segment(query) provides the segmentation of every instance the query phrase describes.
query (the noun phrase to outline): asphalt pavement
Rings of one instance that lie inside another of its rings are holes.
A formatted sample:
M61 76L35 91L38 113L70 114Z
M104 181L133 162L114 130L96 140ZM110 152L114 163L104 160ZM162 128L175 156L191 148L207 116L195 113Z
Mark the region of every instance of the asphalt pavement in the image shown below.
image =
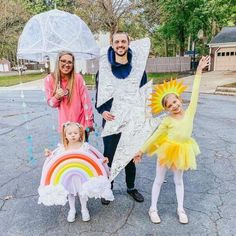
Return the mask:
M0 122L0 144L1 148L0 163L0 235L9 236L55 235L106 236L110 235L117 236L135 235L139 236L200 235L230 236L236 234L236 134L235 130L236 124L236 97L205 94L201 93L195 122L193 135L200 145L201 153L197 159L198 167L196 171L188 171L184 173L185 195L184 205L189 218L189 224L181 225L178 221L176 213L176 199L172 172L168 172L166 178L167 182L163 184L158 205L159 213L162 220L161 224L156 225L150 222L147 212L150 205L151 189L155 174L155 157L145 158L141 164L137 166L136 186L145 197L145 201L141 203L134 202L126 192L124 171L115 179L114 190L115 201L107 206L102 206L99 199L90 199L88 205L92 221L82 222L80 212L80 206L78 200L76 207L78 211L78 217L74 223L68 223L66 219L69 205L48 207L37 204L38 196L37 189L39 185L42 166L44 161L43 152L45 147L54 148L58 142L58 136L56 131L57 117L56 110L49 108L46 104L43 90L24 90L27 86L16 89L0 90L0 109L1 113ZM90 138L90 143L102 152L103 146L100 136L101 126L101 118L95 111L96 131ZM189 102L190 93L184 93L185 104ZM95 91L90 91L93 98Z

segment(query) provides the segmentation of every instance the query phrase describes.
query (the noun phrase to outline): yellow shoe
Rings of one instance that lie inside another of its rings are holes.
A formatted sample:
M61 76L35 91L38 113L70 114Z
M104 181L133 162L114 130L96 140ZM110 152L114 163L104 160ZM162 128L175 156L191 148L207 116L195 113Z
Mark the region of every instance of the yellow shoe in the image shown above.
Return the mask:
M188 222L188 217L185 211L183 210L179 210L178 209L177 214L179 218L179 222L182 224L187 224Z
M158 224L162 221L161 220L158 214L157 210L151 209L150 208L148 213L150 218L150 219L153 223Z

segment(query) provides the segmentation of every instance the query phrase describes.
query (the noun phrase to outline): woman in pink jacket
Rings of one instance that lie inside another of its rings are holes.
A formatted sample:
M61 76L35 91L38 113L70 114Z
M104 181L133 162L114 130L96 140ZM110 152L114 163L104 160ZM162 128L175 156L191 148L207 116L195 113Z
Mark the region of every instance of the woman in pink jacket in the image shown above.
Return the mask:
M58 130L61 134L62 128L62 124L69 121L73 122L77 122L83 125L83 126L87 132L93 131L93 126L94 118L91 101L85 82L83 78L79 73L75 73L74 66L75 57L71 52L59 52L56 62L54 73L48 75L45 79L45 89L47 100L48 105L54 108L58 108L58 123L59 125Z

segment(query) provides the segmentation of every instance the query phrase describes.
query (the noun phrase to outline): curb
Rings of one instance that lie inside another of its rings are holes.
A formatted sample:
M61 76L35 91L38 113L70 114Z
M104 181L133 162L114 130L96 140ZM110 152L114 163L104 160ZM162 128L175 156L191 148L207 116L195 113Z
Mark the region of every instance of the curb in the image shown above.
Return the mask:
M216 91L232 92L235 92L236 94L236 88L231 87L217 86Z

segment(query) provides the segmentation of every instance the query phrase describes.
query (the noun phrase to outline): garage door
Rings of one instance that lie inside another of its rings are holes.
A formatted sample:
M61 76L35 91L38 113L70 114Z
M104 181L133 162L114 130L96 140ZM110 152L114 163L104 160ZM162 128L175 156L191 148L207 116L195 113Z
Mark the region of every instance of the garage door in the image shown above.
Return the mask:
M216 52L215 59L216 57L215 66L215 70L236 70L236 47L232 47L230 48L222 48Z

